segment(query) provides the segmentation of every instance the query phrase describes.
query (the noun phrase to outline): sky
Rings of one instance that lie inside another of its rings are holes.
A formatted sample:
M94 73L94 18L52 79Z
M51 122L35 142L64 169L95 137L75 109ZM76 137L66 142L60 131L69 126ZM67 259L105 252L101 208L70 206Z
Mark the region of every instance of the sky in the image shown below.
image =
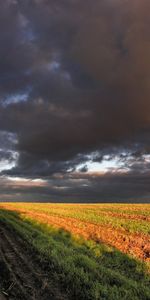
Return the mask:
M150 203L150 19L149 15L150 7L150 0L7 0L1 1L0 18L0 201L67 202L145 202Z

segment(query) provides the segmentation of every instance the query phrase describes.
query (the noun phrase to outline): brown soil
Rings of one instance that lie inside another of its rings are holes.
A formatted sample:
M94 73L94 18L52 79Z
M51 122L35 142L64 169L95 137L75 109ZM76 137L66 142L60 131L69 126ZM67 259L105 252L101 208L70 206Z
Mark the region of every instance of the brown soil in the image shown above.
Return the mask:
M119 229L114 228L110 226L93 224L91 223L75 219L76 218L69 218L53 216L49 216L43 213L25 212L24 211L23 215L30 217L39 221L43 223L51 224L58 228L62 228L70 232L79 236L82 236L87 239L91 239L97 242L102 242L112 246L127 254L129 254L135 257L148 262L150 261L150 235L146 235L138 233L132 234L127 231Z
M81 236L87 239L91 239L97 242L102 242L107 244L116 248L124 253L132 255L134 257L139 259L143 261L150 262L150 235L139 233L131 233L127 231L123 228L123 229L114 228L109 225L105 225L82 221L74 218L68 217L52 216L44 213L40 213L32 211L27 211L23 209L19 208L19 209L8 206L9 210L15 210L22 214L23 216L32 218L32 219L40 221L40 222L52 225L58 228L62 228L76 235ZM149 221L149 217L147 217L140 215L130 215L132 214L127 215L123 213L106 212L106 214L111 216L132 219ZM6 203L4 207L7 209Z
M6 228L4 224L0 222L0 300L10 299L11 300L17 299L18 300L51 300L68 300L67 296L62 293L59 288L54 281L50 272L50 271L45 269L45 266L42 267L35 256L31 251L30 247L19 237L14 237L12 232Z
M143 221L150 222L150 217L148 216L133 214L127 214L123 213L109 212L111 211L103 212L105 211L101 212L100 213L101 216L102 214L108 216L120 218L130 220L134 220L141 221L141 220Z

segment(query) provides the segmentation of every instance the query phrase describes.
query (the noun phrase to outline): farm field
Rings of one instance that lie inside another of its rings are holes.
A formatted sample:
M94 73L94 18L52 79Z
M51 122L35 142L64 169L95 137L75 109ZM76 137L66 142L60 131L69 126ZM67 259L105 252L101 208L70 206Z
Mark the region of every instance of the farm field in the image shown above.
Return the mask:
M45 300L54 299L71 299L96 300L105 299L116 300L124 299L133 300L150 299L150 205L132 204L56 204L0 203L0 290L2 299L41 299Z

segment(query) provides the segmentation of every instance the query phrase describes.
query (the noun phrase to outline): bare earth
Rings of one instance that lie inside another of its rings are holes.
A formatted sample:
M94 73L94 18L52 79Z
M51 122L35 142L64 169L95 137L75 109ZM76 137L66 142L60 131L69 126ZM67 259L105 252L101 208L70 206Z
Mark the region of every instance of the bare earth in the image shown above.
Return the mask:
M102 242L114 247L126 254L130 254L133 257L137 258L143 261L150 262L150 235L141 233L140 232L136 233L132 233L124 229L116 228L109 225L96 224L88 221L83 221L72 217L56 216L48 215L47 213L31 211L20 208L17 209L17 205L15 208L8 205L8 210L18 211L24 217L30 218L49 225L52 225L57 228L62 228L76 235L81 236L86 239L91 239L97 242ZM137 215L130 215L132 214L127 215L122 213L117 213L107 212L107 215L113 215L118 217L123 217L129 219L139 220L143 219L143 218L149 222L149 217L145 216ZM7 209L7 205L5 204L5 208Z
M125 253L129 254L147 262L150 261L150 236L138 233L132 234L127 231L119 229L116 229L110 226L97 225L95 224L75 219L76 218L68 218L53 216L47 216L46 214L29 212L28 211L27 216L37 220L41 222L53 225L56 227L65 229L72 233L77 235L82 236L87 239L92 239L97 242L102 242L110 245L116 248Z

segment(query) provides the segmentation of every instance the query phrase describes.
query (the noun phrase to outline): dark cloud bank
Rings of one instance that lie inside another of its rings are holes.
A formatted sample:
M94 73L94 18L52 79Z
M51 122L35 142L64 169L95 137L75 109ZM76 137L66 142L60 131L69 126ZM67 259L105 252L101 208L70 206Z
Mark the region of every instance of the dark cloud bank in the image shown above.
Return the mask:
M149 15L150 7L150 0L89 0L85 1L77 0L7 0L1 1L0 18L0 154L1 162L11 164L11 168L3 168L1 172L0 195L0 200L48 201L99 202L108 201L122 202L126 201L133 202L150 202L150 19ZM96 172L92 173L88 168L87 160L100 163L107 159L108 162L115 159L122 164L121 168L110 169L103 173ZM77 165L81 165L80 171L76 171ZM23 181L25 177L28 182Z

